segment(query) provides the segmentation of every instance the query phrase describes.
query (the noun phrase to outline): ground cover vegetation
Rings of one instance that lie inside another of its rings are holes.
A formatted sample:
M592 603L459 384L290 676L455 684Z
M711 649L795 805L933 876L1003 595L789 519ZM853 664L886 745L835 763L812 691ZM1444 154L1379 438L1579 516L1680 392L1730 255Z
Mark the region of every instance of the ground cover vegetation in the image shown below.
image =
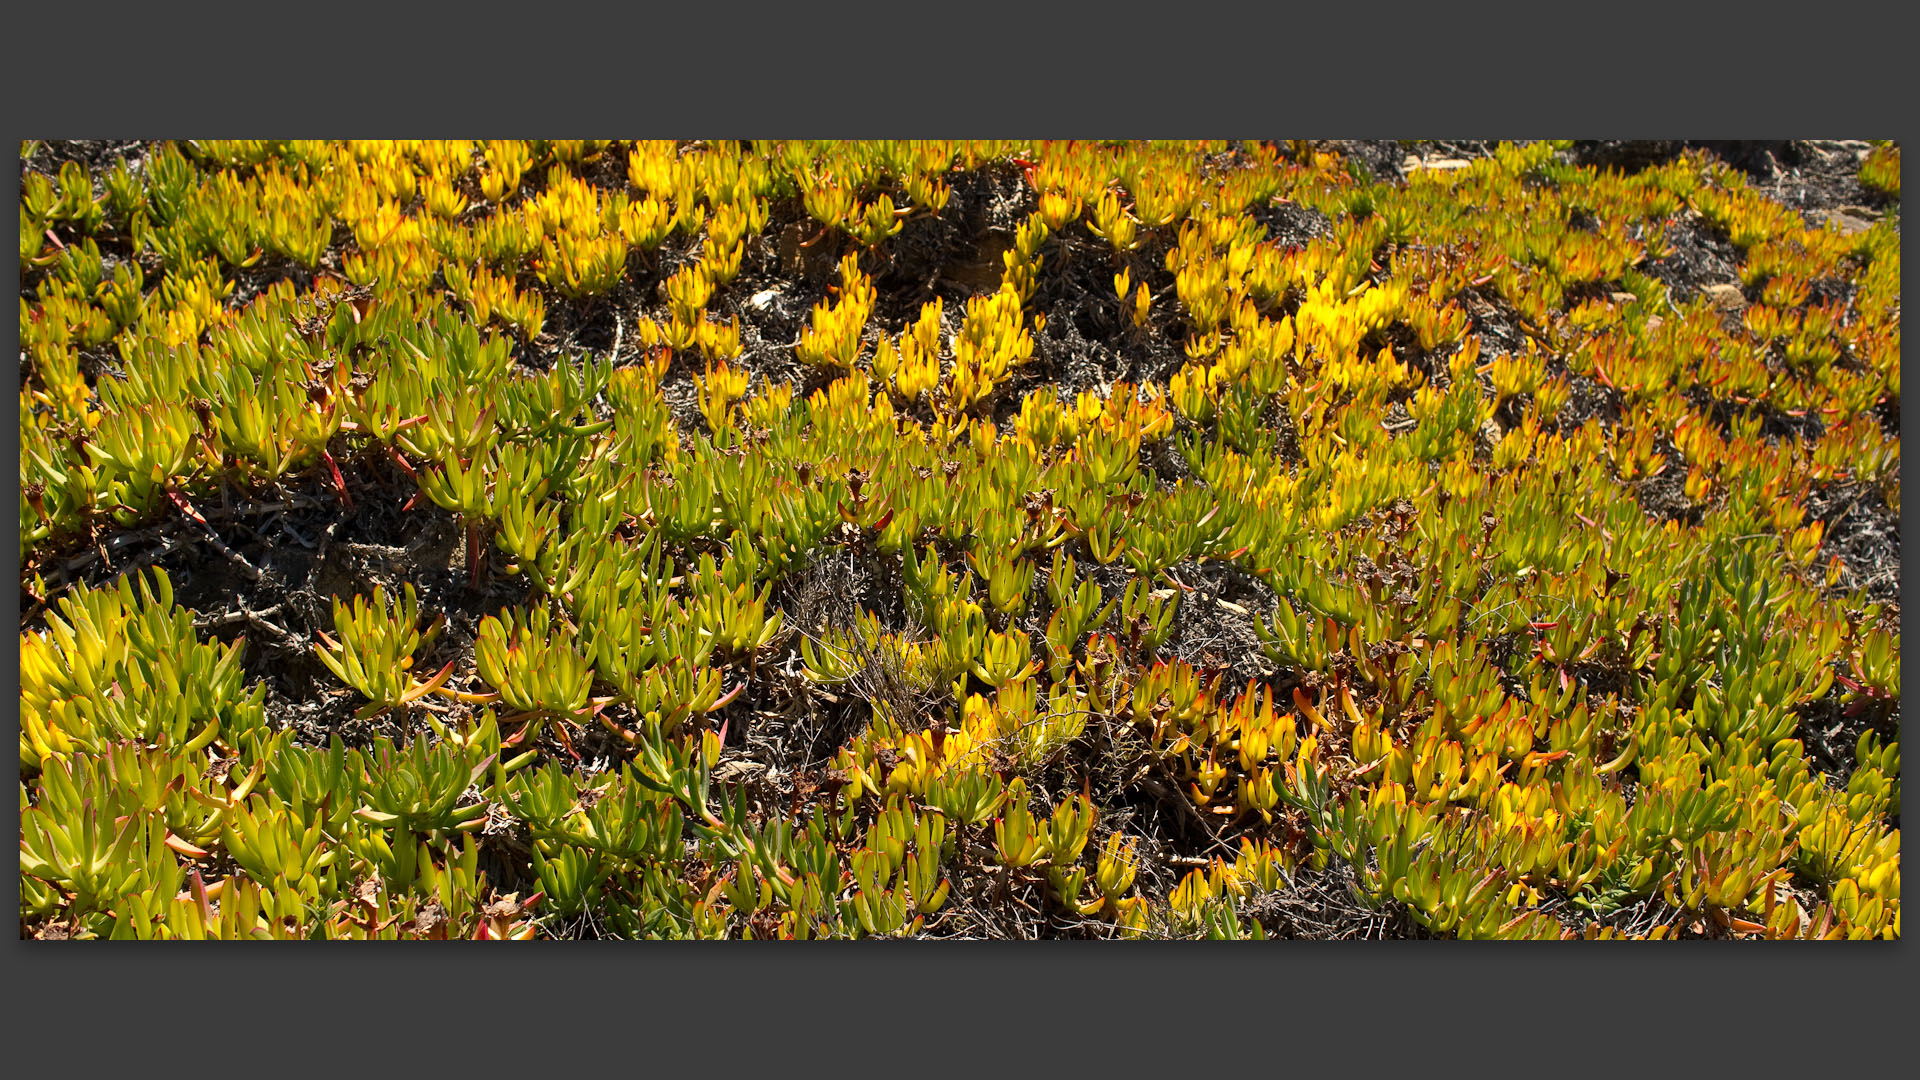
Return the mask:
M1884 142L1756 145L574 141L25 144L21 149L21 935L42 938L1899 937L1899 147Z

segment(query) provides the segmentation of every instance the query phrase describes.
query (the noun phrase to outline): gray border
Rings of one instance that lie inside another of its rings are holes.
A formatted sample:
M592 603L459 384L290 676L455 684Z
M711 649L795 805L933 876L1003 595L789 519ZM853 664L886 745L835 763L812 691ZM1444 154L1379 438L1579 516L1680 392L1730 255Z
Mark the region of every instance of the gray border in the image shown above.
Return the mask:
M1114 5L1060 12L1019 5L804 7L722 14L727 40L703 40L693 13L483 5L415 11L388 6L129 8L123 18L53 6L10 16L14 91L3 96L9 137L216 133L334 134L660 132L734 126L743 134L1269 134L1418 136L1901 134L1893 74L1905 65L1880 4L1826 4L1779 19L1756 7L1699 12L1619 2L1602 5L1408 8L1332 5L1314 14L1220 4ZM905 946L782 954L742 948L446 949L429 960L394 950L176 950L163 959L122 949L61 950L14 941L7 1015L17 1056L67 1064L121 1051L138 1061L297 1062L353 1069L375 1062L464 1065L592 1068L589 1058L656 1069L672 1060L882 1068L1125 1065L1409 1066L1674 1065L1866 1066L1891 1050L1902 946L1811 950L1581 949L1297 946L1276 953L1194 947L969 946L909 955Z

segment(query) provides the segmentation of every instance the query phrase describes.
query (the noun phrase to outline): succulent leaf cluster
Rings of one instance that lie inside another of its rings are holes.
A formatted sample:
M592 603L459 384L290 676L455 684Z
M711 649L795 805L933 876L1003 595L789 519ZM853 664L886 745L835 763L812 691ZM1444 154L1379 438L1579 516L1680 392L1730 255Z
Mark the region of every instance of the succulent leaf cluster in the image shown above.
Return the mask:
M1627 175L1572 165L1558 143L1503 144L1468 167L1376 184L1311 144L206 140L158 144L137 161L22 172L21 540L27 592L53 599L21 633L21 924L100 938L564 937L814 938L994 933L1239 938L1268 936L1290 891L1344 869L1356 902L1457 937L1899 937L1899 610L1870 602L1831 544L1830 492L1899 510L1899 213L1852 234L1812 224L1701 153ZM405 587L340 598L305 649L378 735L314 739L245 677L252 642L210 640L160 571L70 585L63 565L110 533L203 514L228 491L317 490L350 507L372 462L397 464L428 510L460 522L469 583L524 578L526 598L476 620L470 650L440 664L445 620ZM884 296L895 259L969 191L969 173L1002 178L1022 192L985 287L958 301ZM1126 377L1063 391L1051 301L1074 275L1098 281L1099 323L1142 359ZM830 266L792 341L761 338L750 289L788 241ZM756 728L784 709L831 732L806 775L741 780ZM1739 310L1670 288L1660 269L1687 230L1737 253ZM555 342L548 324L595 303L624 312L609 352ZM1139 830L1149 803L1208 844L1175 863ZM843 565L867 576L832 605L802 604L808 580ZM1866 155L1861 184L1898 197L1898 146ZM1206 619L1243 629L1238 666L1207 656ZM1859 718L1837 771L1813 718ZM514 893L489 882L482 848L515 865ZM1325 223L1306 239L1275 234L1281 211Z

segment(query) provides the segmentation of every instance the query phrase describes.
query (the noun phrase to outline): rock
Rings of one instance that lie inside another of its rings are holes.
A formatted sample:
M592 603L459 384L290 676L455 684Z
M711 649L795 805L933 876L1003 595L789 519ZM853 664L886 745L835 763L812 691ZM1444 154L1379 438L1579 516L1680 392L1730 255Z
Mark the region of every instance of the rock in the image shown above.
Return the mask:
M1505 429L1496 419L1488 418L1481 426L1477 433L1484 442L1485 446L1490 449L1498 445L1504 437Z
M789 273L799 272L803 265L803 250L801 245L807 239L805 223L797 222L789 225L781 232L777 243L778 260L783 271Z
M770 771L766 764L748 759L736 758L720 764L712 773L713 779L725 782L747 782Z
M1735 311L1743 309L1746 305L1744 294L1738 285L1724 283L1706 286L1702 291L1702 295L1715 308L1724 311Z
M1858 208L1842 208L1834 211L1814 210L1807 215L1816 222L1825 227L1835 228L1844 236L1850 236L1866 230L1872 227L1872 223L1845 211Z
M758 310L765 310L771 305L774 299L780 295L781 289L775 288L761 291L752 295L749 300L749 305Z

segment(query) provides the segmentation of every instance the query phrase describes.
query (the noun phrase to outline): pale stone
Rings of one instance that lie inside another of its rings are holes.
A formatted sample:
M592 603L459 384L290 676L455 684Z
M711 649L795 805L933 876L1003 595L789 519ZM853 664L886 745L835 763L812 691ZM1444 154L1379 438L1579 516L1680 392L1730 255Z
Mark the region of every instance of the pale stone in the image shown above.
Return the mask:
M1866 230L1872 227L1872 223L1845 211L1856 208L1843 208L1835 211L1813 211L1808 216L1815 222L1823 226L1835 228L1843 235L1850 236Z
M1746 304L1744 294L1738 285L1722 283L1708 286L1702 290L1702 295L1713 307L1725 311L1741 310Z

